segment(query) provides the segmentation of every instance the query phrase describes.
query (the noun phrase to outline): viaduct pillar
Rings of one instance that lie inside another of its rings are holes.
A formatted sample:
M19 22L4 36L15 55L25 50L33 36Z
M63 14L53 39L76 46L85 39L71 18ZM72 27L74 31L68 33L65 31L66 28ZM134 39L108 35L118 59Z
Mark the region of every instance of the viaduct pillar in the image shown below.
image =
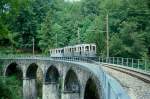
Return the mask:
M55 83L44 83L43 88L43 99L60 99L59 85L58 84L54 82Z
M24 80L23 78L23 98L26 99L37 99L37 95L36 84L36 80L34 79L25 78Z

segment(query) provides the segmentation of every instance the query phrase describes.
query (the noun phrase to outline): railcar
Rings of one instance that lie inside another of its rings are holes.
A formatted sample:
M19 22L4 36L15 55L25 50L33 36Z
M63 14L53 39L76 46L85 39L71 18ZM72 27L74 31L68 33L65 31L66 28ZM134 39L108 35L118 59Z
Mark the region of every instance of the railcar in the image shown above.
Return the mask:
M96 55L96 44L77 44L79 45L68 46L61 48L50 49L49 52L50 50L50 56L53 57L95 57Z
M50 56L53 57L63 57L64 56L63 52L64 54L64 49L62 48L57 48L53 49L50 49Z

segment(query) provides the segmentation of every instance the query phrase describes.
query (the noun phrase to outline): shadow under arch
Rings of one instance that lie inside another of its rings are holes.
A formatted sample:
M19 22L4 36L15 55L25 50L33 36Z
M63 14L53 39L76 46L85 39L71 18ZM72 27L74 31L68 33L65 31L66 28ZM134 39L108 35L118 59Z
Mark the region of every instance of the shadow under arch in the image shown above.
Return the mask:
M55 66L51 65L50 68L49 66L45 74L45 82L43 86L43 91L44 91L43 95L43 99L60 99L61 95L61 83L59 77L60 79L60 75L58 70Z
M59 79L60 75L58 69L54 66L53 65L49 67L46 73L45 78L45 82L48 83L59 83Z
M7 66L7 67L4 74L6 77L10 76L14 76L12 75L16 76L20 81L22 79L23 75L23 73L21 69L17 63L15 62L11 63Z
M28 88L29 93L27 92L25 93L28 93L27 98L29 99L33 99L42 98L42 94L43 80L43 72L41 68L35 63L33 63L29 65L26 71L26 76L28 83L26 83Z
M15 62L10 63L8 66L7 66L5 70L4 75L6 77L5 82L6 83L8 84L10 90L12 90L16 93L14 94L13 93L13 98L14 96L15 95L16 98L22 98L23 96L23 81L22 80L23 76L23 72L21 68L22 67L18 67L20 66ZM8 94L10 97L11 95L10 94L12 93ZM15 85L15 89L14 87Z
M64 91L67 92L76 93L80 93L80 84L77 76L75 72L71 69L67 72L65 79L64 86Z
M98 88L95 81L91 78L90 77L86 83L86 85L84 95L84 99L100 99L100 97L99 93Z

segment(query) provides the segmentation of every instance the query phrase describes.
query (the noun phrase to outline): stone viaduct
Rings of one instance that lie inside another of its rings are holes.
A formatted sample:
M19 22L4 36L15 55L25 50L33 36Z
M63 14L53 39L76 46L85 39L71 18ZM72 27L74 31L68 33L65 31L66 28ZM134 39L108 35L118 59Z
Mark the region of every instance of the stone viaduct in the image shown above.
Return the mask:
M42 84L43 82L42 93L42 99L130 99L126 92L123 89L117 81L103 71L100 65L91 63L83 62L68 61L56 60L48 58L8 58L6 59L0 59L0 63L2 64L3 68L3 72L4 76L8 76L12 74L13 73L17 73L17 72L21 73L21 76L23 80L23 99L37 99L37 95L36 80L37 73L36 73L38 69L41 69L43 78Z

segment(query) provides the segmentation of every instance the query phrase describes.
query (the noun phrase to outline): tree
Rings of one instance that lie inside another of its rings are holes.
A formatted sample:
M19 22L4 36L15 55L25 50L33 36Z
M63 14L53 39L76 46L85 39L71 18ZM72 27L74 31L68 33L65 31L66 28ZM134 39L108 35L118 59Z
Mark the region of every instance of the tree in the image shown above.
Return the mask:
M109 16L109 23L110 45L110 56L131 57L140 58L144 55L148 55L150 52L150 35L149 30L150 32L149 23L150 25L149 18L150 4L149 0L111 0L113 1L107 0L83 0L80 2L74 2L72 3L68 2L64 2L64 0L2 0L0 4L0 40L0 44L4 46L12 44L15 48L24 50L27 49L31 50L32 46L32 38L35 37L35 45L36 49L40 49L44 52L47 52L50 48L61 47L65 47L63 46L78 44L78 37L77 33L78 27L80 30L80 43L96 43L99 56L102 53L104 56L106 53L106 33L101 31L106 31L106 14L110 15ZM137 52L136 49L140 49ZM93 30L95 31L88 31Z
M55 45L55 40L53 38L55 34L55 33L52 32L52 26L51 13L49 12L44 21L45 22L41 24L41 31L40 29L38 36L39 34L39 45L42 51L47 51L51 48L55 47L54 43Z
M18 0L1 0L0 5L0 42L1 40L0 45L6 45L4 44L9 45L11 43L12 39L10 36L12 32L11 31L9 28L10 24L10 21L11 23L17 15L18 11L19 5L21 2ZM11 21L9 20L11 19ZM7 42L9 43L6 43Z

